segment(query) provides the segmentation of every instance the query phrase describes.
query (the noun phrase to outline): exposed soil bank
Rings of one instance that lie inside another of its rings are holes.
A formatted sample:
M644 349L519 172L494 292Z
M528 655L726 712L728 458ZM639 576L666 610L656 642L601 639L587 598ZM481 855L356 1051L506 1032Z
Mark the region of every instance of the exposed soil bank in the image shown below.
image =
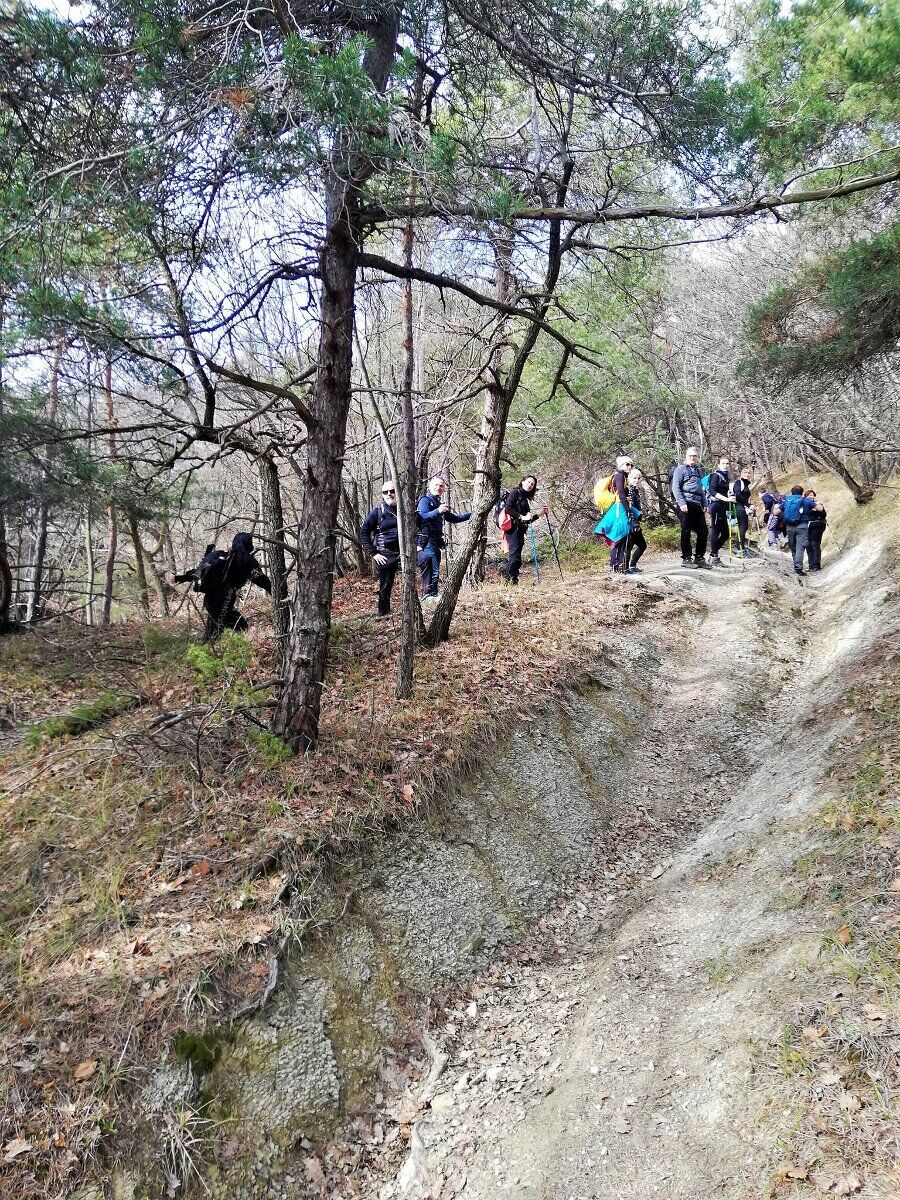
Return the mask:
M687 601L680 617L616 634L582 686L543 721L519 721L460 789L420 822L316 880L305 907L322 929L290 957L266 1008L164 1067L147 1099L149 1145L164 1142L172 1191L187 1174L179 1148L192 1136L207 1164L188 1189L230 1200L310 1196L604 1198L747 1196L772 1150L748 1106L748 1038L770 1035L772 1003L810 939L778 897L783 870L806 836L791 824L820 800L823 747L840 727L833 708L859 656L896 616L880 540L873 535L827 569L813 587L799 587L781 561L735 565L719 574L652 568L642 586L646 599L675 594ZM167 1193L149 1162L117 1177L117 1195L140 1197Z

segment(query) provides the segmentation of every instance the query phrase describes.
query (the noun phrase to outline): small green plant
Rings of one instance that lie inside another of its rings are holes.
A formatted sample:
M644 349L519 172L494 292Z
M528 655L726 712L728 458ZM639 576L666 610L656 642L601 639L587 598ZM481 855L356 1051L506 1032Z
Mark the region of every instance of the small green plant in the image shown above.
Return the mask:
M210 685L222 682L231 682L235 674L249 669L252 662L252 649L248 641L240 635L231 631L226 631L215 645L195 643L190 645L185 654L185 658L189 665L193 667L204 683Z
M724 947L719 953L706 961L704 966L710 986L715 987L732 980L736 974L736 966L730 956L730 951L728 947Z
M266 731L259 731L257 743L262 761L268 767L275 767L293 758L293 753L288 745L274 733Z
M122 695L110 690L93 700L84 702L68 713L62 714L31 725L26 732L26 741L31 746L38 746L44 739L55 740L68 736L73 736L84 732L138 706L142 699L136 695Z

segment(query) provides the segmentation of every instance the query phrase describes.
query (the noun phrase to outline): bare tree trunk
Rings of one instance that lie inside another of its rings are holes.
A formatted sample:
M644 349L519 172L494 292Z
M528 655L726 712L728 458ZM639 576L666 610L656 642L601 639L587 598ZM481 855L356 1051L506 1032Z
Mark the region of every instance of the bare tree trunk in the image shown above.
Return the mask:
M472 509L469 533L434 609L434 614L423 639L424 645L432 647L447 639L459 594L478 541L484 532L489 514L497 498L500 480L500 461L508 416L527 364L540 332L538 325L532 321L525 330L501 389L488 391L477 448ZM550 223L548 229L547 263L540 302L536 315L542 320L546 318L559 278L562 261L561 223L557 220ZM574 164L569 158L563 167L556 191L556 200L560 208L564 206Z
M104 591L101 624L105 627L110 625L117 543L117 518L115 504L111 501L107 509L108 531L108 541L105 568ZM110 462L114 465L116 458L116 441L115 430L116 420L112 392L112 365L111 358L107 356L105 367L104 383L106 402L106 411L108 430L108 449Z
M149 619L151 614L150 609L147 574L145 569L144 554L137 519L133 510L129 509L127 513L127 522L135 556L135 568L138 586L140 604L145 618Z
M403 487L398 501L403 507L402 535L403 539L402 602L401 640L398 661L397 699L411 698L413 690L414 664L418 602L416 580L416 496L417 470L415 424L413 408L413 387L415 363L412 280L408 277L403 283L404 371L401 400L404 440L403 471ZM403 237L404 263L409 270L413 265L414 233L413 220L410 216L405 223ZM416 198L416 178L413 174L409 191L409 203L413 208Z
M90 501L86 507L85 520L85 533L86 585L84 609L85 617L85 623L89 626L94 625L94 602L95 568L92 540L92 512Z
M350 134L338 139L335 164L325 179L326 231L320 251L320 325L314 407L315 424L308 431L306 474L297 533L298 555L292 626L279 698L273 719L273 730L295 751L315 748L318 738L322 688L326 670L335 559L336 534L347 423L350 405L356 279L361 240L358 182L367 175L367 165L354 159ZM383 91L395 59L399 24L396 6L382 8L369 28L370 44L363 66L378 91Z
M43 586L43 574L48 535L49 504L42 500L38 510L36 538L31 574L31 579L26 609L26 623L32 623L39 613ZM51 364L48 391L47 418L52 422L56 420L58 408L58 381L60 362L66 343L61 339L57 345ZM44 474L48 474L52 466L52 458L48 452L43 461Z
M9 628L12 599L12 578L8 556L5 515L4 506L0 502L0 632L4 632ZM4 330L5 308L5 297L0 294L0 337ZM0 415L3 410L3 358L0 354Z
M513 235L511 230L505 230L494 242L496 267L495 274L495 293L498 300L506 304L511 297L512 283L511 265L513 246ZM485 412L498 413L502 404L502 381L503 349L500 345L493 354L490 366L491 375ZM488 524L486 520L482 525L474 548L470 570L470 581L475 584L483 583L485 576L485 562L488 538ZM497 324L496 339L502 343L508 323L506 318ZM479 448L486 447L487 443L484 439L485 427L483 423ZM476 466L476 480L478 476L478 466L483 467L483 463ZM476 503L473 497L473 510Z
M287 573L283 542L285 533L280 484L277 468L272 460L261 455L257 460L260 484L260 503L262 523L267 538L266 549L267 566L272 585L271 599L273 624L276 639L278 668L280 672L286 654L290 627L287 588Z

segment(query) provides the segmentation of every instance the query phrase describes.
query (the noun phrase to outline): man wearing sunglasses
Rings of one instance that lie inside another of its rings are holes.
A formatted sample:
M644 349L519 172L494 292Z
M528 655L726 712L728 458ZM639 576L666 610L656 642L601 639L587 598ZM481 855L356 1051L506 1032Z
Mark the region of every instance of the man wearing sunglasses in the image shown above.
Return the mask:
M429 481L428 490L418 503L417 508L418 535L417 539L418 557L422 582L423 600L434 599L438 594L441 553L446 544L443 532L445 522L458 523L470 520L471 513L453 513L445 501L446 481L440 476L435 476Z
M371 510L360 528L360 541L365 551L372 557L377 569L379 582L378 599L378 614L379 618L389 616L391 611L391 595L396 575L400 565L399 535L396 510L397 498L396 484L391 480L383 485L381 503Z

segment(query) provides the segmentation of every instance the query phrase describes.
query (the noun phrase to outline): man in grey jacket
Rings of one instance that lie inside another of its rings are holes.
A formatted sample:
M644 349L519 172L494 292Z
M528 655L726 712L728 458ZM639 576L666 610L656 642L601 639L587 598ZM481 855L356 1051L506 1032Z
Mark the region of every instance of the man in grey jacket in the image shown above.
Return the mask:
M705 497L699 460L699 450L695 447L687 447L684 464L676 467L671 480L672 495L677 507L681 528L681 543L682 565L686 567L706 568L705 555L708 537L708 529L704 509ZM693 558L691 552L691 533L697 535Z

